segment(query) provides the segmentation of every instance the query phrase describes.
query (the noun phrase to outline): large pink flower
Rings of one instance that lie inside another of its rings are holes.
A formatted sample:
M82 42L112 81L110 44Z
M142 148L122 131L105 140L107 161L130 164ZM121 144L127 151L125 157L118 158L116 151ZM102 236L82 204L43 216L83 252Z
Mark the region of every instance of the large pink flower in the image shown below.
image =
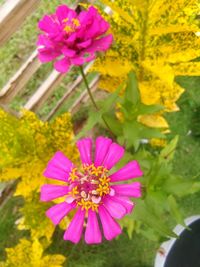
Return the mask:
M49 162L44 174L48 178L64 181L67 185L57 185L47 184L42 186L41 191L41 201L50 201L65 196L65 201L51 207L46 214L56 226L73 208L77 210L73 218L64 235L64 239L72 241L74 243L78 243L81 238L84 226L84 221L87 221L85 232L85 241L89 244L100 243L102 240L102 235L99 226L99 218L101 222L104 236L107 240L111 240L121 233L121 226L113 219L120 219L127 214L132 212L134 205L130 200L129 197L137 198L141 196L141 184L138 182L119 184L121 183L114 184L112 183L124 181L142 176L142 172L137 161L133 160L114 173L110 174L110 171L113 167L123 156L124 152L124 148L117 144L113 143L111 139L99 136L96 140L96 146L94 160L92 158L92 140L89 138L85 138L77 142L77 145L82 163L81 171L61 152L57 152Z
M57 71L64 73L68 71L71 65L81 65L94 59L96 51L106 51L110 46L113 40L112 34L105 35L109 27L109 25L92 5L87 11L81 11L79 14L65 5L60 5L57 9L55 14L49 15L45 15L39 22L38 27L45 33L40 35L39 35L37 44L38 46L39 58L42 63L48 62L56 59L54 66Z

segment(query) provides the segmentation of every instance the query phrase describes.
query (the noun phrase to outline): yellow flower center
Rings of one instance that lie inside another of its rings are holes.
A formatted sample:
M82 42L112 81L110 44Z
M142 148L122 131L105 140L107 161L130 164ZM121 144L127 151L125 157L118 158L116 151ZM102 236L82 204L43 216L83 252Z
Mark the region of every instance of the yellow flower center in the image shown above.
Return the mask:
M71 33L76 31L76 30L80 25L80 21L78 19L74 18L73 17L70 21L69 18L66 18L61 21L64 23L64 31L67 33Z
M77 205L86 210L91 209L95 211L97 211L97 209L99 205L102 201L102 197L110 193L110 180L107 175L108 171L105 167L101 166L95 167L94 164L90 164L92 165L84 165L82 166L83 172L79 172L76 167L72 169L69 177L69 181L71 189L70 193L68 195L69 197L73 197L76 201Z

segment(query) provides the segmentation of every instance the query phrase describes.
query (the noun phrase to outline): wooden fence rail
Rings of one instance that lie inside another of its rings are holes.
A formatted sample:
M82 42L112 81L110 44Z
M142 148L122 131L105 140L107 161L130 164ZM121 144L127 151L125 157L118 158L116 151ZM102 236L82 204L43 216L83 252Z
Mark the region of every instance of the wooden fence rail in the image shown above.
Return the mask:
M7 0L0 8L0 46L1 46L6 43L11 36L21 25L24 21L26 17L32 13L36 8L40 1L41 0Z
M3 104L7 104L12 101L12 100L24 87L33 75L39 68L41 64L39 61L37 57L37 51L34 51L27 60L19 69L8 82L2 89L0 92L0 102Z

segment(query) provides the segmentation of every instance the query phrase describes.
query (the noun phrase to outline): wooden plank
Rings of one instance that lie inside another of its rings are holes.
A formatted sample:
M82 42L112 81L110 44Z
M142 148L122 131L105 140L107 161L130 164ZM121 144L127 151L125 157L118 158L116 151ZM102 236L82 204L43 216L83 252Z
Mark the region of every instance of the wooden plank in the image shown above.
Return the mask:
M40 1L41 0L7 0L0 8L0 46L2 46L22 24L27 16L31 14L36 8Z
M83 103L85 103L89 98L89 96L87 90L85 89L79 97L79 99L78 97L70 108L69 111L70 112L73 114L80 108L80 104ZM97 87L98 89L99 75L97 75L91 82L89 85L90 88L92 92L96 91Z
M47 99L53 92L63 79L65 76L65 74L62 74L58 72L55 70L53 70L46 80L45 80L37 90L28 101L24 106L25 109L34 111L35 112L40 108Z
M39 68L41 64L38 59L37 56L37 51L34 51L31 55L27 60L14 75L3 88L0 92L0 103L6 104L10 102L24 87L28 81L29 81L32 76Z
M83 80L81 75L79 75L75 81L67 87L67 91L63 96L57 103L55 106L50 112L45 119L46 120L50 120L53 116L61 107L68 98L73 94L75 89L76 89L77 85L78 87L82 81ZM92 66L93 62L90 62L84 69L84 73L86 74L91 66Z

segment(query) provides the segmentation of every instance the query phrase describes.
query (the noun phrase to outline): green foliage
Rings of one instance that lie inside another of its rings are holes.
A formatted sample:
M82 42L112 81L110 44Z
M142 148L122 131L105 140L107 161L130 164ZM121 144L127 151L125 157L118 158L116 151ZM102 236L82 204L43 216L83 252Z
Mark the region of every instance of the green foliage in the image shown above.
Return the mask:
M115 92L111 94L105 99L101 102L98 108L98 111L96 110L89 113L89 116L86 124L84 127L76 137L76 139L78 139L83 136L86 135L87 132L93 128L98 124L102 124L106 122L104 122L104 119L107 123L106 117L105 115L112 110L115 104L117 99L118 99L118 95L121 89L121 85ZM115 131L115 127L111 129ZM105 124L103 125L106 126ZM115 124L114 126L116 126Z
M165 237L168 236L174 236L174 234L171 230L171 223L174 222L184 225L183 216L180 210L177 200L184 196L189 195L193 193L199 192L199 182L195 179L188 179L186 180L179 175L176 175L174 172L172 162L177 144L178 140L178 136L174 136L176 137L160 152L159 156L148 155L149 159L150 165L145 168L145 175L143 179L143 198L138 200L135 211L132 218L137 221L140 221L151 229L151 233L148 228L146 232L143 228L141 233L150 238L154 240L156 235Z
M123 85L122 85L113 93L112 93L105 99L99 103L99 108L98 112L94 111L89 113L89 117L85 126L82 130L77 136L77 139L84 135L98 124L104 124L104 120L108 124L110 129L117 137L118 143L125 144L127 148L135 147L134 148L136 151L139 147L141 139L165 138L165 135L158 129L147 127L137 119L142 115L146 115L161 111L163 107L159 105L144 105L141 101L140 94L135 74L130 71L127 83L125 88L125 92L124 97L120 97L120 92L122 91ZM119 107L117 113L115 109L117 104Z

